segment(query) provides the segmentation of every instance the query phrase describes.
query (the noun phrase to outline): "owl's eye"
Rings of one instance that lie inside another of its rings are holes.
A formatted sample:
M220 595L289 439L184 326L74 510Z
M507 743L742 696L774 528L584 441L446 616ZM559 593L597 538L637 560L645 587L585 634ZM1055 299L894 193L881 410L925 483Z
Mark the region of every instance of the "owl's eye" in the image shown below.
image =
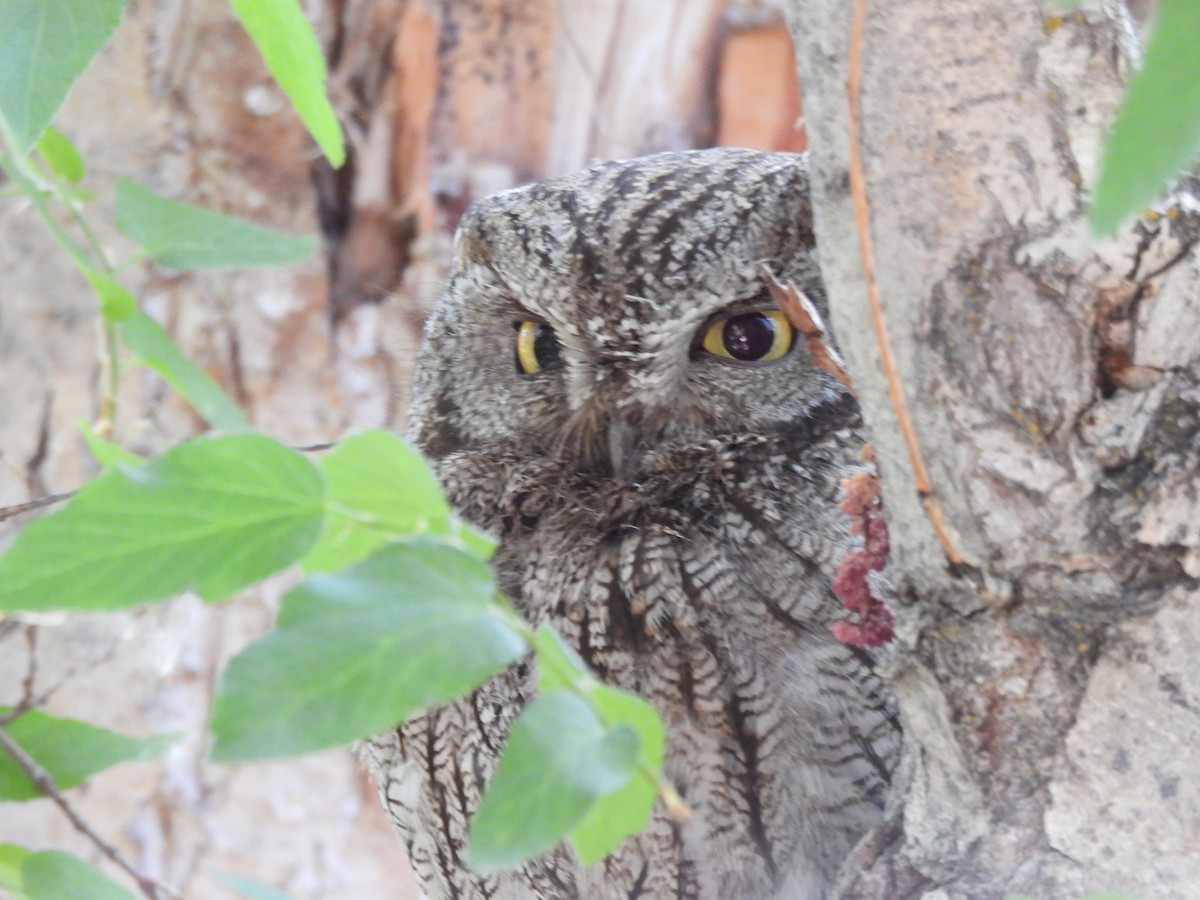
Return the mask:
M533 374L555 366L561 361L560 345L553 329L545 323L529 320L525 320L516 324L517 335L516 348L516 358L519 371L525 374Z
M745 362L765 362L780 359L790 351L795 337L794 329L783 313L777 310L768 310L721 317L711 322L705 332L702 343L703 350L720 357Z

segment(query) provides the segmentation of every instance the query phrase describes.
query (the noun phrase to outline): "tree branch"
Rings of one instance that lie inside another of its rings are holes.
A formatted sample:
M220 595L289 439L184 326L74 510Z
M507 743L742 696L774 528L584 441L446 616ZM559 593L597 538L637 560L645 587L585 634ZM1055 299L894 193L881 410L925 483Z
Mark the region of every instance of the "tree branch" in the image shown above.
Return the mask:
M58 806L77 830L82 834L105 856L134 879L142 892L150 900L159 900L163 897L179 897L177 893L151 877L142 873L113 846L97 833L64 796L51 777L4 729L0 727L0 746L17 764L38 790Z
M941 503L931 486L916 436L886 329L875 270L874 257L869 225L871 220L859 143L859 125L861 117L862 71L861 57L867 0L855 0L849 49L847 78L849 183L867 293L883 371L889 396L907 449L920 501L948 560L956 565L964 562L950 537Z
M42 508L71 498L76 492L72 491L64 493L51 495L11 506L0 508L0 521L4 521L17 515Z

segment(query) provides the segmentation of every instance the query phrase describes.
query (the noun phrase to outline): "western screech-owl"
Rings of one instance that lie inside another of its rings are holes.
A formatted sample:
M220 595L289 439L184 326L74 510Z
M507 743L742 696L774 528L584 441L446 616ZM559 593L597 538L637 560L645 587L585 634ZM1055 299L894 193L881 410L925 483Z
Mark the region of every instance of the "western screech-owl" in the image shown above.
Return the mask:
M453 274L428 323L417 378L411 430L459 513L502 539L494 566L501 586L534 623L550 619L603 679L646 697L662 715L669 735L664 773L695 812L682 826L660 807L646 830L596 866L583 868L565 845L511 873L480 880L462 860L468 826L513 718L534 691L531 666L516 666L464 699L430 711L371 743L367 752L419 879L430 898L804 900L821 897L854 842L879 818L899 738L889 702L866 653L836 641L828 627L842 613L829 581L850 539L838 503L839 479L855 466L862 442L855 402L830 375L816 368L765 290L763 265L825 306L811 228L804 157L715 149L601 163L584 172L497 194L474 205L458 228Z

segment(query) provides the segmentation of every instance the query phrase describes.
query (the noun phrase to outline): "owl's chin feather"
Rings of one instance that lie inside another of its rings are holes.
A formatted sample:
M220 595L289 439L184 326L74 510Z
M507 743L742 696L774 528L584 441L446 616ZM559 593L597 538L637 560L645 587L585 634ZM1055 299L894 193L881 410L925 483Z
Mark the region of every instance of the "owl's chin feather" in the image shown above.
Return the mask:
M540 450L522 442L499 442L486 448L458 450L433 461L434 470L456 511L477 526L501 535L533 529L547 512L568 513L602 533L636 525L643 512L683 506L683 499L701 485L752 477L743 460L771 458L790 471L802 471L807 467L854 465L860 444L852 439L844 453L830 455L830 439L847 436L857 428L859 420L854 400L844 393L835 393L806 417L780 427L774 434L727 433L699 437L686 435L631 452L624 470L615 470L604 453L580 455L578 443L559 440Z

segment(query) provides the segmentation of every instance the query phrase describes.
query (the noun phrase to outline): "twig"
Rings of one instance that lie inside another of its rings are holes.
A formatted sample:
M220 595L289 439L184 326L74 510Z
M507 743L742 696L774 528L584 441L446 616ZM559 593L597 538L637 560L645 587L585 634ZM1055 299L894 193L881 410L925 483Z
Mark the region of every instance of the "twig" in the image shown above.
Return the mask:
M40 704L44 698L35 697L35 687L37 675L37 627L33 625L25 625L25 634L29 652L29 661L26 673L22 680L22 695L18 702L6 712L0 715L0 729L6 726L29 710ZM19 624L14 621L14 625Z
M151 900L159 900L163 895L178 896L175 892L151 877L143 874L116 849L94 830L81 815L66 799L56 786L50 776L4 729L0 727L0 746L14 761L39 791L57 805L78 831L82 834L105 856L134 879L145 896Z
M689 820L693 811L692 807L684 800L670 783L664 779L659 782L659 795L665 806L676 823L684 824Z
M870 230L870 214L859 141L861 115L862 69L861 59L867 0L855 0L849 49L847 89L848 105L849 183L872 321L880 353L880 359L889 395L909 456L920 501L948 560L957 565L964 561L951 540L940 501L932 489L919 446L886 330L875 270Z
M72 491L48 496L12 506L0 508L0 521L4 521L20 514L38 509L69 499L74 496L75 492Z
M828 342L826 329L819 312L809 298L791 281L785 285L779 282L769 268L764 265L761 271L771 297L803 338L814 365L833 376L854 396L855 392L849 375L840 356Z
M38 643L38 631L36 626L28 625L25 631L26 640L29 656L27 671L22 681L22 696L18 705L27 708L33 704L35 699L35 689L37 677L38 659L37 647Z

